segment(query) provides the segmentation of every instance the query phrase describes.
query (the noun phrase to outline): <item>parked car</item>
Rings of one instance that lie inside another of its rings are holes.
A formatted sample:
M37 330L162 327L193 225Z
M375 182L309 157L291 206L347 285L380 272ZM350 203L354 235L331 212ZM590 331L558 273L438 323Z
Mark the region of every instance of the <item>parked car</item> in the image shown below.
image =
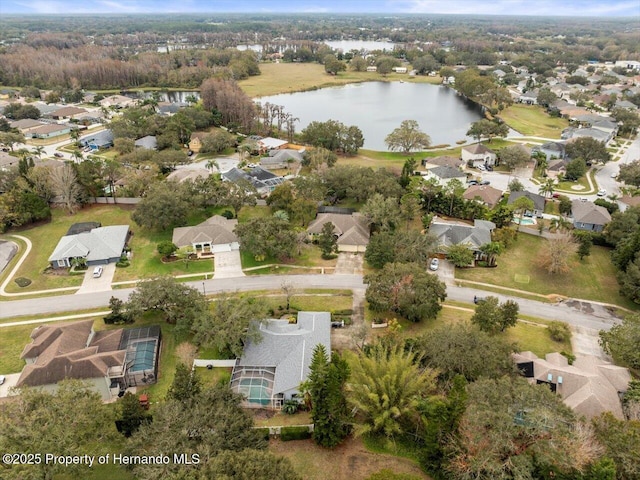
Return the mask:
M63 158L63 154L59 152L55 152L53 155L57 158Z
M469 186L473 185L477 185L478 183L478 181L476 180L468 180L467 182Z
M474 296L474 304L478 304L484 302L485 300L485 298L483 297Z
M607 191L605 189L601 189L597 192L597 196L601 197L606 195Z
M557 199L561 196L560 195L559 193L553 193L552 196L552 198Z
M98 266L94 268L93 273L93 277L95 278L100 278L103 272L103 268L102 266Z
M439 267L439 259L437 258L433 258L430 263L429 269L433 271L437 271Z
M490 181L486 180L485 180L481 182L480 181L480 185L490 185Z
M0 385L4 384L6 379L7 378L3 375L0 375Z
M493 172L491 171L493 171L493 167L490 165L486 165L486 167L487 171Z
M477 168L482 171L486 171L487 170L485 166L483 164L479 164Z
M611 178L617 178L618 174L618 172L612 172L611 174Z

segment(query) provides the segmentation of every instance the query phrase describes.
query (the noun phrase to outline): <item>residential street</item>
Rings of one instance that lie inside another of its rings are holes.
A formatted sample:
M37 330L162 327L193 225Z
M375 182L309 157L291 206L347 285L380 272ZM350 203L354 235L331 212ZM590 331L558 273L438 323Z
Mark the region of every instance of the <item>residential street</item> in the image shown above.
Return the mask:
M266 275L227 279L216 279L186 283L208 294L227 292L277 289L284 281L290 282L299 288L360 289L366 288L361 275ZM604 307L593 303L568 300L557 304L551 304L504 295L491 293L499 298L501 302L511 298L520 304L520 313L548 320L559 320L574 326L579 326L595 330L608 329L620 320L613 315ZM133 289L120 289L111 291L0 302L0 318L49 314L95 308L107 306L111 296L125 300ZM447 285L447 294L449 299L468 303L472 308L474 295L487 296L488 292L471 288Z

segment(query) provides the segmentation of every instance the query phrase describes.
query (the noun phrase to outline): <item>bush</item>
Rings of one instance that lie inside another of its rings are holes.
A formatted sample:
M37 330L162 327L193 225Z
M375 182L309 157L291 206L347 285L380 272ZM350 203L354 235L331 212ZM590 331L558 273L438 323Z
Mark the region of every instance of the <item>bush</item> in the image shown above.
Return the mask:
M282 408L282 412L286 414L291 415L295 414L298 410L300 405L298 401L296 400L290 399L285 401L283 406Z
M280 437L282 441L300 440L307 439L311 438L312 434L306 426L292 426L290 427L282 427Z
M569 365L572 365L576 359L576 357L573 353L564 351L561 352L561 356L562 355L567 358Z
M270 437L270 430L268 427L264 427L262 428L257 428L253 430L257 431L260 435L260 437L267 441L269 441Z
M334 310L331 312L333 316L338 315L338 316L345 315L349 315L349 316L353 314L353 310L351 309L345 309L341 310Z
M234 218L234 214L233 212L229 210L226 210L220 215L227 219L232 219Z
M571 332L568 324L562 322L554 321L549 324L548 330L551 337L554 341L561 342L565 342L570 340L571 336Z
M119 268L125 268L129 266L130 266L130 264L129 260L120 260L116 263L116 267Z
M19 277L14 280L17 285L22 288L26 287L32 283L33 282L29 279L24 277Z

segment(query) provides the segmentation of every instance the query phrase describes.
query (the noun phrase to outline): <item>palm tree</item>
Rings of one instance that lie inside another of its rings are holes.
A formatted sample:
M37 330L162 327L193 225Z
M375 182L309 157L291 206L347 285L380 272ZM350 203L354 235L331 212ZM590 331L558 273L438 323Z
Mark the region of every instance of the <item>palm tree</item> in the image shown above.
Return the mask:
M75 162L80 163L83 159L84 158L82 153L79 149L75 149L72 153L71 155Z
M554 179L548 178L539 188L539 193L543 194L546 198L547 194L550 198L552 196L555 190L555 183Z
M567 231L571 228L572 224L570 221L562 217L556 217L551 220L550 225L550 230L555 230L553 231L560 232Z
M32 151L32 153L40 159L45 150L43 146L35 146Z
M70 132L70 137L73 141L74 140L76 146L79 147L79 139L80 133L79 129L75 128L73 128Z
M220 170L219 165L216 159L211 159L207 161L206 166L207 169L213 172L213 171L214 166L219 173Z
M485 255L490 266L494 266L495 264L496 257L503 253L504 249L503 244L499 242L491 242L486 244L485 244L480 247L480 251Z

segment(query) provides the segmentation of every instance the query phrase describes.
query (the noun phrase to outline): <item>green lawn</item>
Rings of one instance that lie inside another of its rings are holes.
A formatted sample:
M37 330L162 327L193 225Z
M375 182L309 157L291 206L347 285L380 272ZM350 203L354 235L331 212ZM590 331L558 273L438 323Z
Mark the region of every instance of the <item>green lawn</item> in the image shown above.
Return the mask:
M559 139L562 131L569 125L566 119L551 117L546 113L542 107L517 104L515 104L500 112L499 117L512 128L525 136L539 137Z
M0 329L0 374L4 375L8 374L21 372L25 364L24 360L19 358L24 348L30 341L30 334L37 325L25 325L23 326L13 326Z
M370 81L398 81L402 80L406 82L440 84L441 77L415 76L411 77L405 74L392 73L386 76L373 72L357 72L349 71L341 72L336 75L331 75L325 72L323 65L312 63L283 63L263 63L259 65L261 73L259 76L253 76L238 82L243 91L251 97L257 97L311 90L354 83Z
M546 246L547 240L539 237L520 233L516 243L497 259L498 268L488 268L456 269L456 278L492 284L546 295L557 294L569 297L588 299L615 304L632 309L637 309L637 306L620 295L618 291L619 287L616 278L616 271L610 260L610 249L597 246L592 247L590 256L581 261L574 255L570 260L570 271L565 274L551 275L535 264L536 255ZM528 283L521 282L528 276ZM517 282L516 273L519 277Z

